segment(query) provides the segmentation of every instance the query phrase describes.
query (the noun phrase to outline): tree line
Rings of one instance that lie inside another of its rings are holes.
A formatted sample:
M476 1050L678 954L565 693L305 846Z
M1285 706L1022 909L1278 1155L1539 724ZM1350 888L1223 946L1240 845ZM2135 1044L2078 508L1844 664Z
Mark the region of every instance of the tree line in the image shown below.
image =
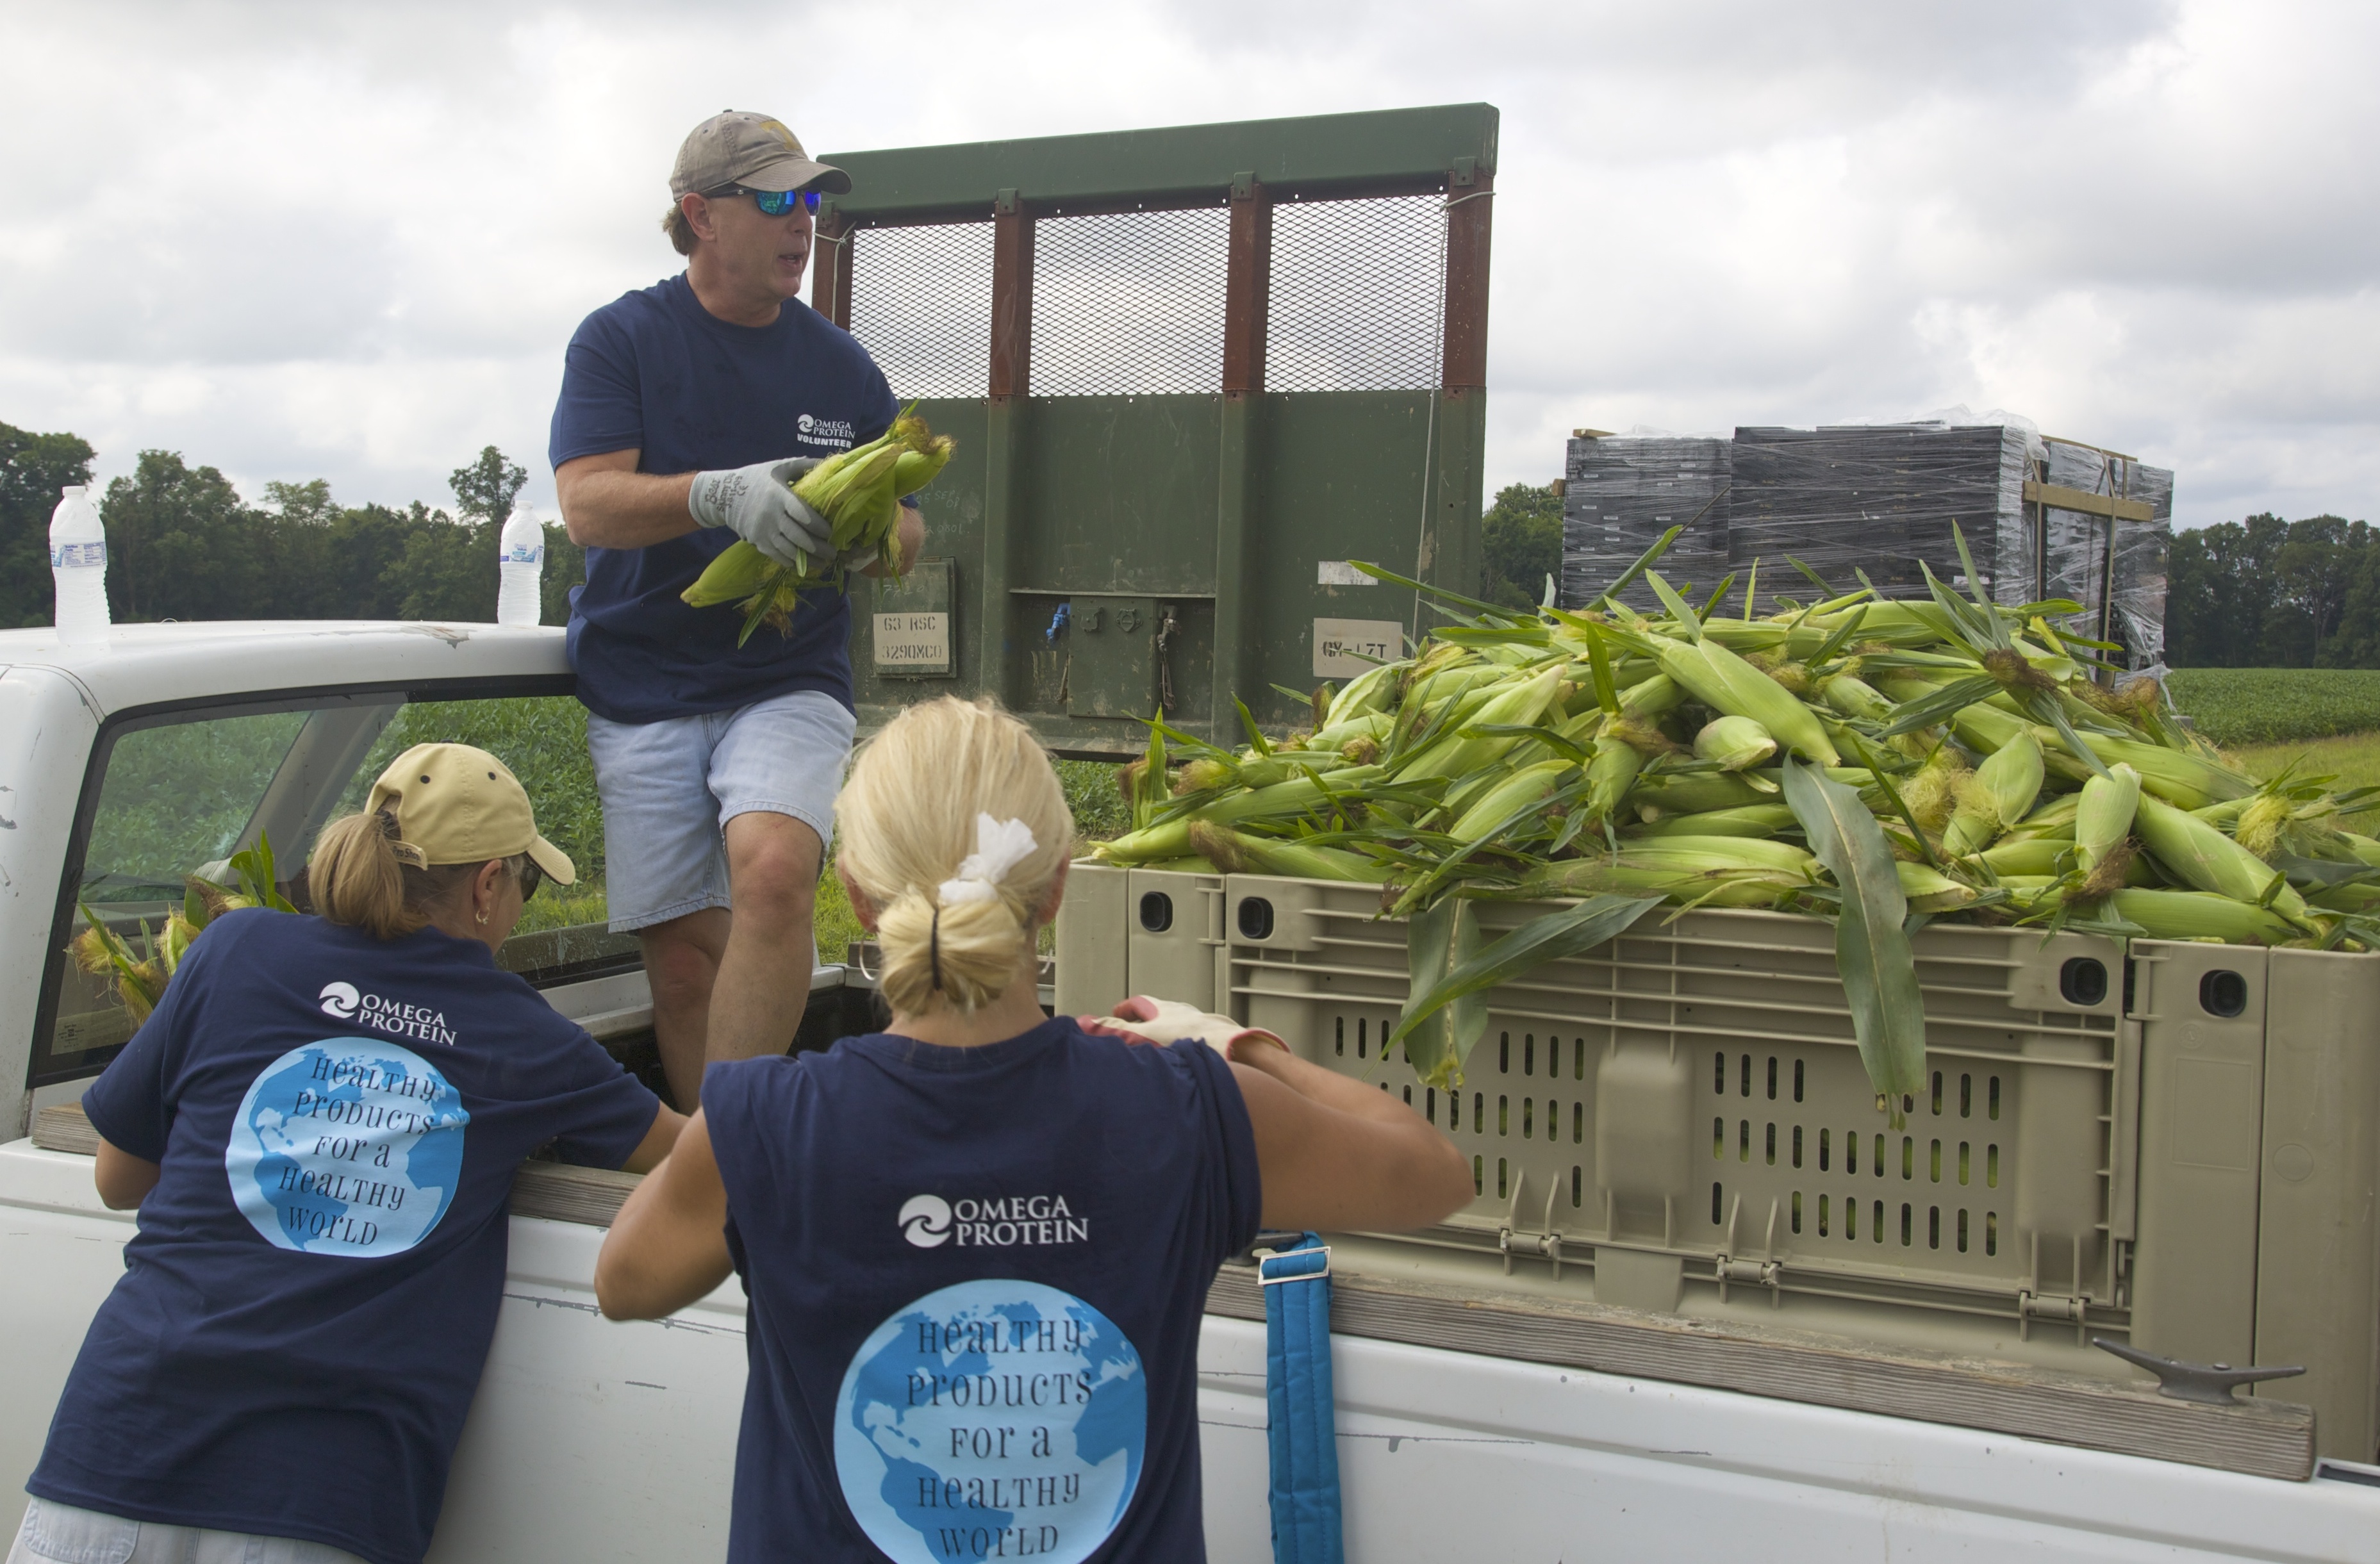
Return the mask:
M144 451L131 474L112 479L99 502L110 548L108 592L116 621L312 618L493 620L498 533L527 475L492 445L450 476L454 510L335 503L326 481L266 483L261 503L249 503L214 467L190 467L178 453ZM2380 667L2380 530L2328 515L2292 522L2265 514L2175 534L2168 564L2166 660L2175 667ZM33 433L0 423L0 627L48 624L53 606L46 551L47 524L63 485L90 482L93 448L73 433ZM1548 487L1516 484L1501 489L1483 518L1483 598L1518 607L1534 606L1561 563L1561 500ZM568 589L584 579L584 553L549 523L543 617L549 624L566 620Z
M2268 513L2174 535L2169 557L2166 633L2167 661L2174 667L2380 667L2380 529L2328 515L2291 522Z
M450 476L455 509L336 503L325 480L266 483L261 503L250 503L215 467L192 467L176 452L142 451L131 474L112 479L97 500L109 548L106 588L116 623L241 619L408 619L492 622L496 614L498 536L528 474L492 445ZM34 433L0 423L0 628L47 625L54 608L46 544L50 516L66 484L90 484L93 448L72 433ZM547 524L542 619L556 625L567 618L569 588L584 580L584 554L556 524Z

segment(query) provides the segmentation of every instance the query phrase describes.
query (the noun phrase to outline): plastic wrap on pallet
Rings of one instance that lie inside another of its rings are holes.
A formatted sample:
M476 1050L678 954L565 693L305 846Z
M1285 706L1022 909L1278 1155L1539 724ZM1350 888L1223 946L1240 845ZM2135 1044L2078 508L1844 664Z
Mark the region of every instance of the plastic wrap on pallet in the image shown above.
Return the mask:
M2168 564L2170 546L2173 473L2168 469L2143 467L2136 476L2134 497L2147 499L2155 514L2148 524L2128 524L2119 528L2116 550L2114 596L2117 638L2124 643L2129 667L2143 668L2163 661Z
M2043 598L2070 600L2085 606L2082 613L2070 617L2065 626L2085 635L2095 634L2106 560L2107 519L2082 513L2045 506L2042 513L2044 565ZM2110 493L2110 481L2121 481L2111 473L2109 457L2103 452L2060 440L2048 441L2044 472L2046 483L2093 493Z
M2173 473L2124 456L2054 438L2046 443L2046 482L2087 492L2148 502L2154 513L2150 522L2111 522L2107 517L2050 507L2043 508L2045 597L2071 599L2085 607L2067 622L2078 633L2096 637L2101 628L2103 602L2107 611L2107 638L2122 642L2128 666L2145 667L2162 658L2166 563L2170 542ZM2110 530L2115 537L2112 572L2108 556Z
M1730 445L1725 439L1699 436L1621 435L1573 438L1569 442L1564 496L1564 548L1561 600L1566 607L1581 608L1602 593L1613 580L1672 526L1687 527L1658 564L1666 579L1708 590L1727 574ZM1649 587L1640 580L1621 595L1632 605L1649 612L1658 606Z
M2009 424L1956 425L1929 423L1799 429L1746 427L1736 430L1730 533L1730 562L1741 570L1757 558L1780 564L1791 554L1844 590L1856 588L1859 570L1888 598L1925 597L1924 565L1955 585L1965 580L1952 528L1962 532L1986 591L2001 601L2022 601L2031 594L2030 543L2022 495L2026 466L2027 430Z

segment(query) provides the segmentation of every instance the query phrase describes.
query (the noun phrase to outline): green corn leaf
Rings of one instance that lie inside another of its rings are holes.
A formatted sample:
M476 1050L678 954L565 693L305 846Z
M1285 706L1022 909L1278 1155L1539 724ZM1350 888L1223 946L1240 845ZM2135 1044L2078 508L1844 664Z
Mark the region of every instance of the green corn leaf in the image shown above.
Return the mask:
M1551 630L1541 624L1533 624L1483 625L1442 629L1435 633L1438 639L1452 644L1479 647L1508 646L1543 647L1550 645Z
M1506 606L1488 602L1402 576L1368 562L1348 561L1353 567L1376 579L1412 589L1427 598L1456 605L1501 622L1518 619L1524 623L1533 618L1534 614L1519 613Z
M1960 679L1928 695L1897 705L1890 722L1876 733L1879 738L1886 738L1946 722L1961 711L2000 692L1999 682L1986 674Z
M1943 866L1910 808L1881 763L1882 758L1866 745L1854 731L1845 728L1846 746L1870 769L1876 782L1899 818L1906 826L1928 867L1939 870Z
M1271 746L1262 734L1245 702L1235 699L1234 706L1250 745L1259 758L1270 757L1272 751Z
M1465 948L1476 936L1467 901L1454 897L1408 924L1410 997L1389 1043L1404 1041L1451 1007L1453 1012L1418 1042L1407 1042L1406 1054L1425 1081L1448 1090L1460 1083L1462 1064L1486 1024L1485 991L1548 962L1577 954L1617 938L1660 904L1660 898L1603 895L1536 918L1475 952Z
M1645 578L1664 606L1685 632L1688 639L1698 644L1703 637L1700 619L1679 593L1658 572L1648 571Z
M1834 878L1842 898L1837 924L1837 958L1861 1055L1876 1091L1887 1099L1894 1129L1904 1123L1901 1097L1920 1092L1925 1078L1925 1024L1924 1003L1905 925L1909 910L1882 830L1852 789L1790 758L1785 767L1784 791L1814 854Z
M1790 553L1785 557L1790 564L1822 592L1822 601L1833 599L1837 594L1834 588L1808 564Z
M1593 685L1599 707L1608 716L1618 717L1621 711L1609 656L1602 637L1590 625L1587 629L1588 650Z
M1473 727L1466 727L1460 731L1463 737L1508 736L1534 739L1544 744L1558 754L1583 765L1592 758L1591 751L1567 737L1549 725L1483 724Z
M2294 884L2329 888L2342 885L2380 883L2380 867L2361 863L2310 859L2287 852L2276 853L2271 862Z
M268 832L261 830L255 846L230 856L226 864L240 877L243 891L259 905L278 911L294 914L298 911L276 889L276 865Z
M1641 574L1646 571L1670 547L1684 529L1683 526L1672 526L1590 603L1590 609L1612 602ZM1702 513L1697 513L1696 521Z
M1842 647L1851 643L1866 618L1866 609L1863 606L1826 638L1804 663L1815 672L1828 662Z
M1730 573L1707 599L1700 612L1700 618L1706 620L1712 617L1715 610L1727 597L1737 578L1735 574ZM1750 620L1749 602L1747 599L1746 621Z
M1169 800L1167 779L1168 756L1160 724L1153 721L1150 725L1149 741L1143 758L1143 769L1132 796L1127 800L1135 830L1146 829Z
M1484 996L1471 997L1457 1004L1451 999L1425 1012L1417 1011L1413 997L1433 993L1443 987L1449 974L1468 964L1476 948L1478 934L1473 903L1462 897L1450 897L1409 918L1407 929L1409 995L1404 1018L1390 1042L1404 1042L1406 1060L1422 1082L1451 1091L1463 1080L1463 1065L1486 1027L1487 1012Z
M1971 591L1981 612L1998 622L1998 611L1985 594L1981 583L1981 576L1975 566L1961 527L1954 520L1952 527L1955 548L1966 574Z
M1550 857L1576 833L1581 813L1575 806L1588 796L1594 785L1592 779L1582 777L1542 799L1534 800L1516 809L1474 841L1457 843L1451 836L1444 839L1452 849L1406 889L1390 914L1401 916L1429 903L1448 879L1465 870L1477 854L1496 847L1517 826L1535 819L1556 807L1571 809L1560 841L1545 855Z

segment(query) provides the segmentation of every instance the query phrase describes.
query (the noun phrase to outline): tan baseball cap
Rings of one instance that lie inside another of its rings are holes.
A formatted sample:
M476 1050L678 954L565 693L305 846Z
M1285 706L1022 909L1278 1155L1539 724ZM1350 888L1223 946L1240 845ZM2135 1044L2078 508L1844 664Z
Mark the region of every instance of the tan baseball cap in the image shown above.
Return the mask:
M845 194L852 188L849 177L843 170L811 160L792 130L773 117L747 111L724 111L695 127L679 150L671 180L673 196L711 191L733 185L771 191L795 190L815 186L826 193Z
M427 866L480 863L526 853L546 876L564 887L575 883L575 868L569 857L538 833L528 798L513 773L495 756L473 746L450 742L417 745L397 757L375 782L365 807L368 814L386 809L397 819L400 843L419 849Z

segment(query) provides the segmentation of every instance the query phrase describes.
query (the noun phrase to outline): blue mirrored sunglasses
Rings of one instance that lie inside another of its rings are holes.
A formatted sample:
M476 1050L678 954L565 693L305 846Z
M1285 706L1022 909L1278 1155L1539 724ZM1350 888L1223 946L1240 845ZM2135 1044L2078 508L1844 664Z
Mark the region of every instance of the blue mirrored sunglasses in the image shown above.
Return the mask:
M792 212L797 202L807 211L815 213L820 205L820 194L814 188L787 191L770 191L752 189L739 185L725 187L704 194L711 198L738 195L749 195L763 214L772 217L782 217Z

